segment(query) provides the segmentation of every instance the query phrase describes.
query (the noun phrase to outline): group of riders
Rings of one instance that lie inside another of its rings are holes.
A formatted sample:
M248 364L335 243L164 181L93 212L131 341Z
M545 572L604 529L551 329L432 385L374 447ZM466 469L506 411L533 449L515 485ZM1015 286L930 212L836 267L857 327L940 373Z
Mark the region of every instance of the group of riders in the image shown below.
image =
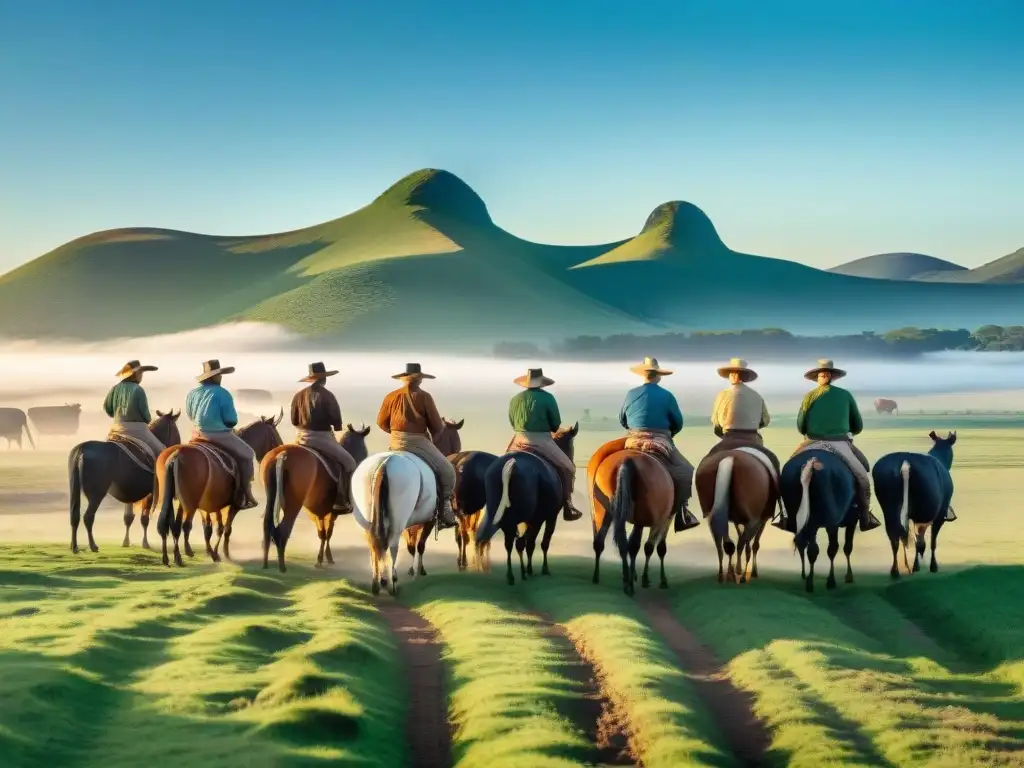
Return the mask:
M678 451L673 438L683 429L683 415L674 395L660 384L673 371L662 368L656 358L650 357L629 369L644 381L627 392L618 417L627 434L626 449L652 453L662 460L674 483L674 529L678 532L700 525L689 506L695 467ZM446 428L431 395L423 389L423 381L436 378L411 362L393 377L402 384L385 396L377 417L377 426L390 435L390 451L406 451L419 457L435 472L438 488L438 528L448 528L457 524L451 503L457 479L453 465L432 441ZM797 429L804 439L793 454L823 442L845 461L856 479L861 530L871 530L880 524L870 511L870 477L868 460L852 441L863 430L863 422L853 395L833 383L847 374L828 360L821 360L804 375L817 386L805 395L797 417ZM556 398L546 389L555 382L538 367L513 380L524 389L509 402L509 421L514 434L507 450L526 450L546 458L561 478L563 519L573 522L583 515L572 503L576 469L573 461L552 438L562 425ZM252 448L234 432L239 422L232 395L222 384L222 378L236 370L215 360L204 361L196 386L186 397L185 412L195 428L191 439L213 443L235 459L240 474L235 502L239 510L257 506L251 492L255 455ZM338 373L319 362L308 365L308 375L298 381L308 385L294 395L290 409L291 423L296 429L295 442L320 452L342 468L334 509L341 515L352 511L350 479L357 463L334 435L343 429L339 402L326 386L326 379ZM720 440L707 455L742 447L757 449L769 459L777 480L781 472L779 458L765 446L760 432L771 420L763 397L749 385L758 375L744 360L735 357L717 371L729 384L715 399L711 420L714 431ZM166 448L147 427L152 418L141 382L144 373L158 368L132 360L116 374L119 381L107 394L103 410L114 420L109 439L128 438L144 444L157 456ZM793 530L784 509L772 524L784 530Z

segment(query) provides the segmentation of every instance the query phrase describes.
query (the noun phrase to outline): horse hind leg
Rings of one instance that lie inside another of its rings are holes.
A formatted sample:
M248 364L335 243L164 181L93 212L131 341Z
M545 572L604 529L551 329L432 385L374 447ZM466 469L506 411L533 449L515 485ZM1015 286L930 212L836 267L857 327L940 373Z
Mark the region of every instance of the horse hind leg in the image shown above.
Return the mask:
M507 582L510 586L515 584L515 580L512 567L512 552L515 542L514 532L505 531L505 546L507 557Z
M853 542L858 523L854 522L846 527L845 534L843 551L846 559L847 567L845 578L845 583L849 584L854 582L854 577L852 569L851 557L853 549Z
M204 511L200 511L206 548L208 555L213 562L218 562L220 558L212 544L213 528L213 522L212 515ZM191 556L190 552L186 549L186 554ZM186 523L190 528L191 520ZM186 535L186 544L187 542L187 533Z
M521 568L521 578L525 581L528 577L528 573L525 562L524 555L526 544L525 538L521 536L517 536L515 539L515 547L519 557Z
M193 526L194 514L184 515L182 509L181 504L179 504L178 511L179 516L182 516L182 524L181 531L183 538L184 550L187 557L194 558L194 552L190 543L190 536ZM207 551L210 552L209 536L207 536ZM204 524L204 535L205 533L205 522ZM201 513L204 518L206 517Z
M142 506L141 512L139 517L142 535L141 547L146 550L152 550L148 537L148 527L150 523L153 505L155 502L155 496L151 495Z
M237 508L232 506L227 513L227 519L224 531L224 559L230 562L231 560L229 548L234 519L238 512Z
M751 570L751 579L759 578L757 561L757 557L760 547L760 540L765 528L765 523L763 520L762 523L753 539L751 550L752 555L751 560L752 567Z
M734 581L736 574L733 558L736 553L736 546L729 533L729 528L727 524L725 534L722 543L722 547L728 560L728 565L725 577L725 581Z
M125 527L125 532L122 544L123 547L130 547L130 535L129 537L130 528L135 519L134 504L130 503L126 503L124 506L124 511L123 520Z
M667 544L664 535L659 542L656 549L660 563L660 576L659 589L668 589L668 584L665 568L665 557L667 553Z
M334 565L335 563L331 549L331 540L333 535L335 523L338 515L332 511L327 516L327 520L325 542L325 557L328 565Z
M391 596L397 597L399 592L398 577L398 571L397 562L398 558L400 541L396 540L391 545L389 549L391 578L388 587L388 591Z
M643 537L643 526L635 524L631 533L628 544L629 546L630 570L631 578L633 582L638 581L638 576L636 568L636 561L640 551Z
M220 551L220 546L222 542L226 528L226 519L233 507L226 509L222 509L216 513L217 533L217 538L213 546L213 551L218 563L221 559Z
M409 554L412 560L407 575L411 577L415 576L415 568L416 552L419 538L422 530L422 526L414 526L403 531L402 538L405 542Z
M931 531L931 553L929 571L935 574L939 569L936 557L936 548L938 535L941 528L945 521L943 514L940 513L932 524Z
M647 539L644 545L644 553L645 559L641 579L641 584L642 588L650 588L649 570L650 560L653 555L655 550L654 537L655 532L652 527L649 531Z
M423 565L423 559L426 544L434 527L434 521L424 524L416 549L417 557L417 567L416 576L426 576L427 574Z
M836 588L837 584L834 571L835 570L834 559L839 552L838 527L830 527L826 528L828 539L828 543L826 552L830 562L830 569L826 584L826 588L831 590Z
M326 545L326 531L324 519L310 511L310 516L314 522L319 542L319 546L316 561L314 567L319 568L323 567Z
M926 547L925 540L925 526L918 525L915 536L915 556L913 566L913 572L917 573L920 569L920 562L924 556Z
M743 528L738 537L736 569L734 574L737 582L741 584L747 582L747 571L750 565L751 541L755 532L752 527L748 525ZM744 553L748 553L745 561L743 557Z

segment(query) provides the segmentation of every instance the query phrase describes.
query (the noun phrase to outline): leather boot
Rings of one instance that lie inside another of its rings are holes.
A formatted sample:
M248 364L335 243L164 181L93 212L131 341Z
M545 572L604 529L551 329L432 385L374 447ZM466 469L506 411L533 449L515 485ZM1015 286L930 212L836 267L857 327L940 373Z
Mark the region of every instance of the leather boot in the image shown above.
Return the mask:
M351 500L351 476L342 468L340 468L335 501L333 507L334 512L341 515L351 514L353 511Z
M582 512L575 508L570 492L565 498L562 509L563 515L563 519L568 522L574 521L579 519L583 516Z
M249 484L244 484L236 494L238 503L238 509L241 510L251 509L257 507L258 503L252 494L251 485Z
M870 511L870 489L864 487L858 484L857 500L860 516L860 530L863 532L869 531L880 526L881 524Z
M455 527L457 522L451 503L451 499L443 494L439 486L438 488L438 504L435 517L435 527L439 530L443 530Z
M947 507L945 517L945 521L948 522L954 521L958 519L951 505Z
M675 505L675 510L674 531L679 532L699 526L700 522L690 511L686 501L681 502L677 501Z

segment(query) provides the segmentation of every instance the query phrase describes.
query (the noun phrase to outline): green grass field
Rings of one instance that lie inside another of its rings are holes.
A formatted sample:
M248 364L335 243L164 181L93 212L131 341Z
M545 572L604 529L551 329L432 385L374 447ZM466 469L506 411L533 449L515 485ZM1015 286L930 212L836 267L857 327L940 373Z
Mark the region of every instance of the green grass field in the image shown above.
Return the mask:
M623 595L614 551L606 549L601 585L593 585L587 521L558 527L552 550L552 575L506 585L498 546L493 574L456 573L450 535L427 544L428 577L407 578L403 559L400 599L369 596L367 555L358 531L349 519L335 531L335 570L309 568L314 542L311 522L301 518L290 543L287 575L259 568L260 515L240 515L232 544L238 563L214 565L200 555L180 569L162 567L157 554L140 549L136 522L129 550L119 546L124 531L118 504L106 504L96 521L100 553L72 556L68 550L64 453L5 451L0 474L0 766L173 766L197 758L223 766L308 766L326 764L397 766L744 765L752 753L764 766L1024 766L1024 540L1016 513L1024 486L1024 430L961 424L954 468L958 521L944 528L939 548L940 573L888 578L889 552L884 536L859 535L853 557L857 583L806 595L788 538L774 529L765 534L759 582L718 585L713 547L705 529L669 539L669 590L639 590L636 600ZM925 432L946 422L915 419L912 425L872 429L858 442L872 459L892 450L926 448ZM409 662L423 638L396 626L396 613L426 623L434 656ZM785 456L794 442L789 424L766 429L767 443ZM700 457L714 438L687 429L680 443L687 456ZM498 438L470 420L463 435L466 445L489 444ZM610 436L583 432L577 448L580 461ZM444 685L428 687L432 669Z

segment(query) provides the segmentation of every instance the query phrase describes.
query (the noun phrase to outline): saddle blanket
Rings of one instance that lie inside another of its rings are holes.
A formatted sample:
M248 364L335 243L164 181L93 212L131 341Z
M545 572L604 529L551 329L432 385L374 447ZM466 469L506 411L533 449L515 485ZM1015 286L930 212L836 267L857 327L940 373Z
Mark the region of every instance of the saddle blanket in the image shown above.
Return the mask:
M778 486L779 478L771 461L765 453L753 447L747 446L742 446L734 449L751 455L758 459L767 470L776 485Z
M868 472L856 459L854 455L848 456L840 451L831 443L819 440L810 442L798 448L792 455L796 456L811 450L819 450L827 452L841 459L854 475L855 479Z
M237 463L233 457L228 452L212 443L200 438L193 438L189 445L199 449L211 459L216 461L233 480L237 480L238 476L238 470Z
M340 481L339 470L339 465L335 462L328 458L325 454L313 447L308 445L301 445L301 447L312 453L319 461L330 478L336 483Z
M107 441L113 443L123 450L127 457L137 465L148 472L153 472L155 466L156 456L152 451L149 445L131 436L121 432L114 432L108 436Z

